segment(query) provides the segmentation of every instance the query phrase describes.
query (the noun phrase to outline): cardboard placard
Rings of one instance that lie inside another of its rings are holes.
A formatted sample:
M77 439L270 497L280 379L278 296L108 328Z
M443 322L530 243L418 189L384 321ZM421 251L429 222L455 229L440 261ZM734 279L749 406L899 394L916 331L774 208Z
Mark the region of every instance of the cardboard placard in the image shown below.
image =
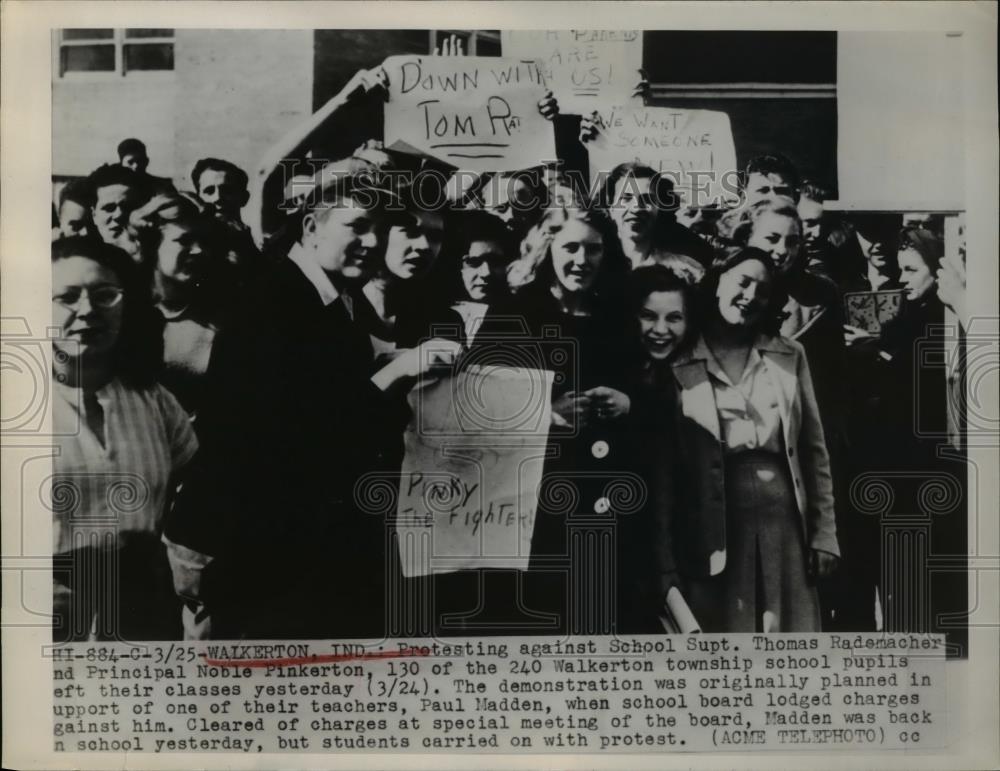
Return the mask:
M597 184L601 174L608 175L617 164L634 161L640 162L666 174L674 181L675 189L687 204L706 205L723 194L722 175L737 171L735 146L728 114L717 111L678 109L666 107L615 106L598 110L601 131L598 137L587 145L590 160L591 180ZM694 186L700 189L698 196L694 198Z
M556 160L553 124L539 113L538 104L545 91L540 73L535 63L495 57L393 56L383 62L389 78L389 98L385 111L385 143L388 148L421 152L458 168L479 172L520 170Z
M557 98L562 114L587 114L603 105L623 102L628 99L641 77L643 39L641 30L503 30L501 34L501 45L504 56L538 61L549 87Z
M498 367L473 366L410 393L414 417L404 435L405 455L402 465L396 524L403 575L410 577L480 568L527 569L551 415L552 372Z

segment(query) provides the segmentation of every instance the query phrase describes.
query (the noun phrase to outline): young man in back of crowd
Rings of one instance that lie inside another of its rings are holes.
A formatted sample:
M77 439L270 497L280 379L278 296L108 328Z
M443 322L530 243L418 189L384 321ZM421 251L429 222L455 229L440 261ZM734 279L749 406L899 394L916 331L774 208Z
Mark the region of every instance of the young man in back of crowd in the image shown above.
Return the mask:
M96 234L105 242L123 249L138 262L140 258L138 244L129 232L128 223L130 214L150 199L151 193L141 177L134 171L122 165L106 164L91 173L86 182L93 194L91 216Z
M744 178L744 204L749 207L761 201L784 198L794 207L799 197L799 178L798 171L789 159L780 154L758 156L750 161L746 168Z
M239 267L250 268L259 263L260 253L254 242L249 228L242 220L241 212L249 199L249 177L245 171L229 161L212 157L200 159L195 165L191 174L191 180L198 198L208 207L225 227L228 238L226 246L228 260Z
M165 194L176 192L173 183L167 179L150 175L147 171L150 162L145 144L141 140L134 138L128 138L119 143L117 150L119 165L135 173L141 184L145 186L150 195Z

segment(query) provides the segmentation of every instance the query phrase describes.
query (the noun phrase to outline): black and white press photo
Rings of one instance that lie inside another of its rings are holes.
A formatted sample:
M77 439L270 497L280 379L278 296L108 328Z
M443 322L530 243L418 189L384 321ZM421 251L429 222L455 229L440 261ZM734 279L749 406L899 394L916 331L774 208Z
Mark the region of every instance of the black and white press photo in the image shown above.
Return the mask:
M749 3L675 7L594 5L598 29L567 29L589 17L572 4L486 4L483 19L456 5L370 3L360 24L337 19L351 4L302 4L307 16L259 16L251 3L185 17L148 2L149 15L50 11L44 163L31 170L30 189L45 192L49 213L34 239L51 253L40 324L4 310L4 369L30 380L44 406L4 409L4 434L21 503L22 611L53 676L50 749L68 761L91 752L407 752L472 754L737 752L941 750L957 739L948 705L985 629L995 501L980 491L995 476L996 306L984 305L997 260L977 231L987 200L969 192L996 162L969 79L985 50L969 19L997 20L995 4L928 5L941 22L923 25L913 4L874 22L830 20L806 4L784 20ZM4 56L4 83L19 63Z

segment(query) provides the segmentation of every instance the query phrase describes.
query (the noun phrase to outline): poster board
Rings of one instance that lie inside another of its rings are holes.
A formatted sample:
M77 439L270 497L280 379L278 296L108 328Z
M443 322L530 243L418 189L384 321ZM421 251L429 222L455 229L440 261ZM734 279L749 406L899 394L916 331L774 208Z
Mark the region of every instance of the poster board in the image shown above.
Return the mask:
M403 575L410 577L481 568L527 569L547 442L553 374L547 371L474 365L411 392L410 401L414 416L404 435L405 454L401 470L396 524Z
M678 109L666 107L616 106L598 110L600 134L587 145L592 184L620 163L636 161L648 165L670 177L684 202L703 206L722 196L728 188L736 189L736 153L729 117L726 113L718 111Z
M628 99L641 77L643 39L642 30L502 30L501 45L504 56L538 61L546 82L558 100L561 112L568 114L588 114L602 105L620 103Z
M457 168L478 172L513 171L536 166L545 161L556 159L553 125L539 113L538 104L545 92L540 71L533 62L494 57L394 56L386 59L383 65L389 78L389 96L385 111L385 144L388 149L424 153Z

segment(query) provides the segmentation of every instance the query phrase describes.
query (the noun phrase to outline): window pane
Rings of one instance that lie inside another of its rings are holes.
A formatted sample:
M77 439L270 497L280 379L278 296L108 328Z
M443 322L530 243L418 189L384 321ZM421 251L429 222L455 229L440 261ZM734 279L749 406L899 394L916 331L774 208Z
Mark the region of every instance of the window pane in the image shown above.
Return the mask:
M163 28L132 28L124 30L126 38L164 38L173 37L174 30Z
M172 70L174 66L173 49L172 43L158 44L124 45L125 72L140 70Z
M92 46L69 46L61 48L61 54L62 72L87 72L102 71L115 72L115 45L94 45Z
M477 32L477 47L476 56L501 56L501 45L500 38L498 33L484 32Z
M836 55L837 36L835 32L741 31L645 31L644 36L644 66L652 83L783 83L828 84L836 83L837 60Z
M113 39L113 29L88 29L80 28L78 29L64 29L62 32L62 39L67 41L72 40L86 40L109 39Z

